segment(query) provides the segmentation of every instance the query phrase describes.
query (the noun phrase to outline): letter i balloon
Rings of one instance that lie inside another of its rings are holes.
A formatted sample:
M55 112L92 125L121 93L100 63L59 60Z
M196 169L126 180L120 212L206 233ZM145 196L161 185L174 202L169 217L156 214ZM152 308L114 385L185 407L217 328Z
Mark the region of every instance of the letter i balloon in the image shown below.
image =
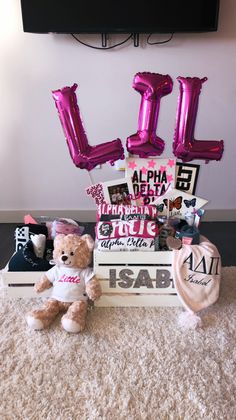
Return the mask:
M81 169L86 169L89 171L93 169L97 165L105 163L109 161L112 165L117 160L124 159L124 150L120 139L114 140L94 146L90 146L81 120L80 113L75 92L77 88L77 84L75 84L71 87L66 87L52 92L58 112L62 127L64 132L71 157L75 165Z
M138 122L138 131L127 139L127 149L131 154L135 154L141 157L146 158L150 156L158 156L162 154L165 146L164 140L157 136L156 132L159 113L160 103L162 97L171 93L173 86L173 81L169 75L163 75L156 73L144 72L142 73L137 73L134 78L133 83L133 88L141 94L141 101Z

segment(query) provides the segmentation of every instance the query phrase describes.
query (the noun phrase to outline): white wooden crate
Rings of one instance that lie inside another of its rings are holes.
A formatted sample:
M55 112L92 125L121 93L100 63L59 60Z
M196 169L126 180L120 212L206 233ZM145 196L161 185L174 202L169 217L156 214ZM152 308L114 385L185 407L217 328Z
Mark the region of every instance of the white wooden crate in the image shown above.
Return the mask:
M94 250L94 271L101 283L103 295L95 304L95 306L103 307L148 306L181 306L174 286L172 274L172 252L168 251L148 252L137 252L133 251L121 252L101 252ZM43 272L9 272L7 267L1 271L2 282L5 289L5 296L12 298L24 298L49 297L51 293L50 289L38 295L34 290L34 284L43 274Z
M96 250L94 252L94 271L102 286L102 297L97 301L96 306L105 307L113 307L117 306L121 307L130 306L182 306L178 298L174 285L172 274L172 257L173 253L170 251L146 252L126 251L122 252L103 252Z
M1 276L2 284L4 288L5 296L11 298L28 298L45 297L50 296L51 291L49 289L43 292L44 293L37 294L34 289L34 285L37 280L43 275L43 272L28 272L30 271L22 272L8 272L8 265L7 267L0 272Z

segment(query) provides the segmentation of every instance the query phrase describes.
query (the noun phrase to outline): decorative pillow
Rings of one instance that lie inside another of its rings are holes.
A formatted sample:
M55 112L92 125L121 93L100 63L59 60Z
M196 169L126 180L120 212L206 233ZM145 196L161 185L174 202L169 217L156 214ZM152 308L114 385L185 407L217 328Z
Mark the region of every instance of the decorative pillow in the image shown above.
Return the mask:
M52 222L51 231L51 238L54 239L57 234L66 234L64 235L73 234L77 234L80 236L81 236L85 228L77 224L69 222L65 220L61 219L62 220L55 220Z
M53 258L54 241L51 239L47 239L46 242L45 250L44 255L44 259L48 261L49 263Z
M9 262L8 271L46 271L53 267L52 266L46 259L40 258L35 255L32 241L30 239L23 248L18 251L14 254Z
M47 226L43 225L31 224L24 224L26 225L18 226L15 230L15 252L16 252L22 249L30 239L32 235L44 234L47 238L48 234Z
M158 226L156 222L152 220L136 220L124 221L116 220L118 221L97 222L96 227L96 239L106 239L126 237L135 237L152 238L157 237L159 233Z
M42 234L38 234L40 235L33 235L31 236L31 240L33 244L33 247L35 255L40 258L43 258L45 250L46 240L46 236Z
M101 240L97 240L96 245L97 243L97 249L100 251L106 251L104 252L113 251L155 251L155 239L151 238L129 237L122 237L124 238L105 239Z
M179 298L186 310L192 313L198 312L216 302L219 296L221 276L221 258L217 248L206 237L200 236L200 245L183 245L181 249L177 250L173 250L173 278L176 290Z
M158 215L158 211L156 207L154 206L148 205L144 206L126 205L117 205L105 204L101 204L98 206L97 215L97 221L99 221L102 215L110 214L111 215L120 215L143 214L148 215L151 219L155 219Z

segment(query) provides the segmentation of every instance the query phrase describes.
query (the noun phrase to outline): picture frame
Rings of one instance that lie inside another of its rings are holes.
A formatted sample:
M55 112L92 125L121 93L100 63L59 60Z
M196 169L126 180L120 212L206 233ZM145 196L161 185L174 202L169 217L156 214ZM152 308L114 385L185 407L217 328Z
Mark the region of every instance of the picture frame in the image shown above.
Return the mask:
M176 181L175 188L177 189L193 195L195 194L200 167L200 165L181 162L176 162Z
M136 206L136 201L134 197L134 193L133 186L131 178L127 177L125 177L120 179L109 181L107 181L102 183L103 187L103 190L105 201L110 204L121 205L130 205L135 204Z
M136 200L139 200L140 204L149 205L159 197L163 195L171 188L175 188L176 166L176 160L167 158L139 158L134 156L132 157L126 158L126 169L125 176L131 178L133 184L133 188Z

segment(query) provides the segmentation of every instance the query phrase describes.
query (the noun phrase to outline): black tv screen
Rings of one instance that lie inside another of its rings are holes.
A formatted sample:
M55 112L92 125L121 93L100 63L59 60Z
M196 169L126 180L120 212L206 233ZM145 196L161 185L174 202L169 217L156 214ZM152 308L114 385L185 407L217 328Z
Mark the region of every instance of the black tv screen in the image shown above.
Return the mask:
M166 33L183 32L201 32L216 31L218 26L219 0L143 0L141 6L138 1L130 0L103 0L101 1L93 0L21 0L23 25L24 32L43 33L53 32L56 33Z

